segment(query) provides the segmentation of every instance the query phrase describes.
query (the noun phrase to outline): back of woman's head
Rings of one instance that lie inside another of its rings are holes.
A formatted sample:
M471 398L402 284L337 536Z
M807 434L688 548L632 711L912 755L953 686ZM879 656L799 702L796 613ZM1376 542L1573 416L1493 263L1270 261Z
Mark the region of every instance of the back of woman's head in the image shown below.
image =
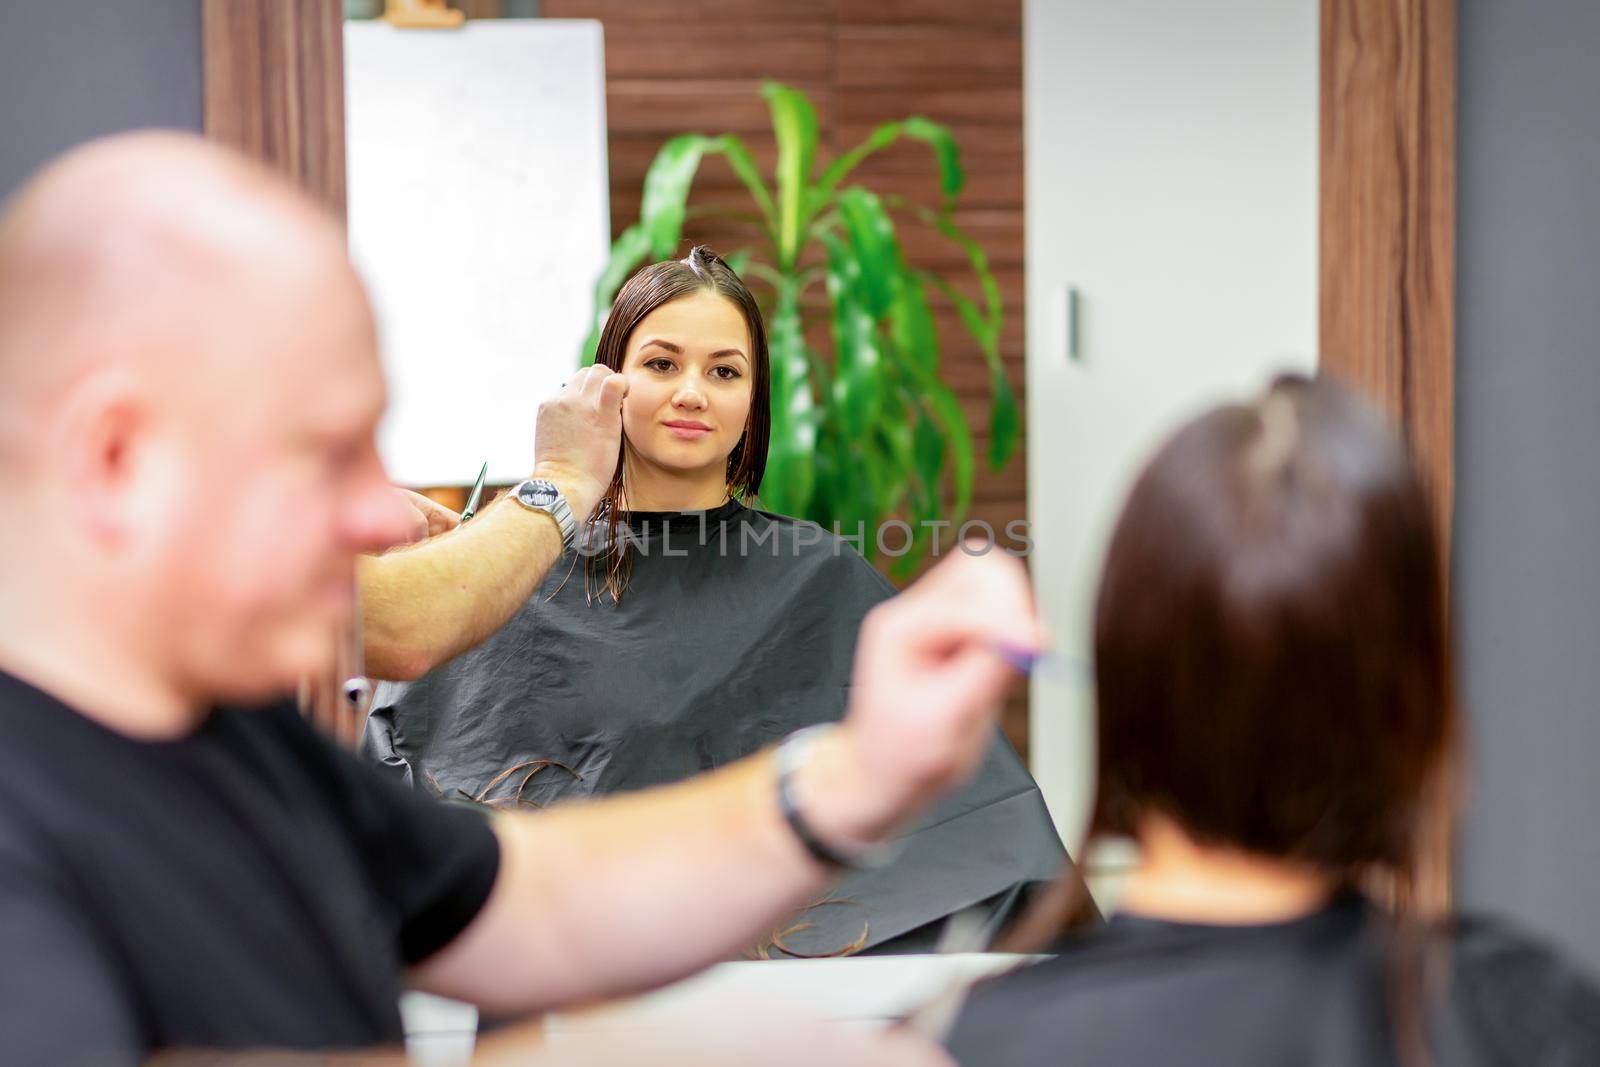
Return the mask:
M1307 863L1337 876L1388 875L1407 885L1433 783L1444 768L1454 733L1448 639L1440 560L1427 498L1400 444L1375 413L1337 385L1285 377L1257 404L1220 406L1185 426L1160 450L1138 479L1112 537L1098 597L1094 634L1098 716L1098 783L1093 833L1136 834L1146 816L1169 818L1196 841Z

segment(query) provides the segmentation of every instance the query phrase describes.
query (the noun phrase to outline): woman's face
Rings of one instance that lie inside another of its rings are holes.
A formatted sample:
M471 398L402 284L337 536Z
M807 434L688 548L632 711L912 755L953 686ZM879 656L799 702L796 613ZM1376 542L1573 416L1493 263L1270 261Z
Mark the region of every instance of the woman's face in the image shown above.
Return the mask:
M750 339L745 320L737 305L713 291L700 291L659 306L641 320L627 340L622 370L630 384L623 408L623 428L632 452L646 462L674 472L689 473L713 469L722 477L728 457L745 431L752 395Z

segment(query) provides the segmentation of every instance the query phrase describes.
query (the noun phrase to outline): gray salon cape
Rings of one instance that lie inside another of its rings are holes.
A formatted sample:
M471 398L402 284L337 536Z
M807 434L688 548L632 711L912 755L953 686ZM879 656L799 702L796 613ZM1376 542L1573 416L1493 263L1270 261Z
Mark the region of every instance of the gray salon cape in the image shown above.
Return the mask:
M584 555L570 549L552 569L541 589L491 638L407 686L381 686L363 743L364 751L418 787L452 799L526 808L674 782L747 756L804 726L839 719L846 708L856 634L864 613L896 591L851 545L808 522L758 511L733 501L706 512L631 514L632 570L620 601L614 601ZM981 770L969 785L937 805L907 837L899 857L885 869L850 873L820 902L781 927L767 954L828 954L843 950L918 951L930 948L945 917L976 906L992 927L1009 919L1033 887L1058 875L1066 858L1040 793L1010 745L997 733Z

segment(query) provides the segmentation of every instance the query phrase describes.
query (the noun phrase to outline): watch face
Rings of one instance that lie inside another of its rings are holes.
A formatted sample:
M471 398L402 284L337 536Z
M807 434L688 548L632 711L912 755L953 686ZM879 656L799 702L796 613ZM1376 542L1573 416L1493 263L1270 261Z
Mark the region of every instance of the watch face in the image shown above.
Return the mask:
M559 496L559 491L554 487L548 484L531 483L523 486L520 492L521 499L526 503L535 507L547 507L553 505Z

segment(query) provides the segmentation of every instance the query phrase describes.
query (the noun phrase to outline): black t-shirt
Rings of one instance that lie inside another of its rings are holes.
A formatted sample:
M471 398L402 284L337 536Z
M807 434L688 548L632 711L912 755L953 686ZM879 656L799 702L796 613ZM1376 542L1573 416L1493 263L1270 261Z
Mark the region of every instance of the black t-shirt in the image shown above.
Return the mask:
M979 986L966 1004L949 1039L949 1051L962 1067L1059 1064L1117 1067L1280 1065L1294 1067L1386 1067L1410 1063L1397 1052L1396 1032L1419 1032L1396 1021L1406 1017L1426 1032L1428 1067L1557 1067L1600 1064L1600 989L1544 946L1496 922L1463 919L1427 936L1396 939L1389 923L1353 894L1308 917L1284 923L1254 926L1183 924L1119 914L1097 929L1062 942L1059 955ZM1420 986L1401 974L1429 974Z
M194 734L176 741L144 742L108 730L46 694L0 671L0 1062L23 1064L132 1064L163 1048L345 1048L396 1042L402 1037L397 1004L405 965L423 960L453 939L482 908L499 870L498 842L480 812L435 802L393 783L318 735L291 707L215 710Z

